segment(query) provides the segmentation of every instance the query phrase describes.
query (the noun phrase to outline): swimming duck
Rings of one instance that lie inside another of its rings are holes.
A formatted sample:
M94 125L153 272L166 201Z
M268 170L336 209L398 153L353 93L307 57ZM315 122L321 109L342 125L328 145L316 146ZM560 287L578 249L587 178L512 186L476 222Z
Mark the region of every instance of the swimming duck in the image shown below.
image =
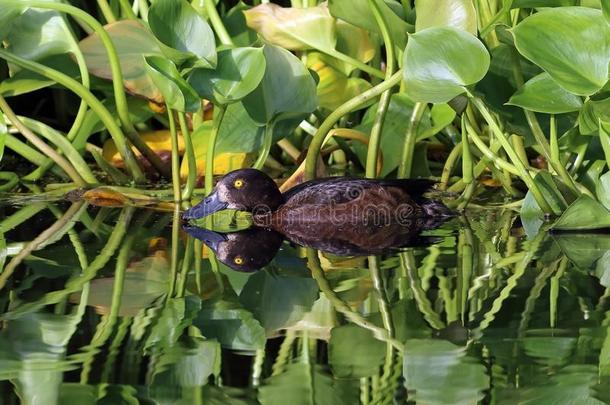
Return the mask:
M352 229L358 232L361 227L382 226L394 223L405 223L410 224L415 220L427 218L444 218L451 216L451 212L441 203L427 198L423 195L430 191L434 183L428 180L418 179L385 180L342 177L323 178L301 183L282 194L273 180L267 174L255 169L240 169L229 173L219 180L212 193L200 203L185 212L182 217L186 220L202 218L222 209L233 209L249 211L253 214L253 222L255 226L273 229L285 235L292 233L297 229L301 236L321 237L324 230L333 227L332 231Z

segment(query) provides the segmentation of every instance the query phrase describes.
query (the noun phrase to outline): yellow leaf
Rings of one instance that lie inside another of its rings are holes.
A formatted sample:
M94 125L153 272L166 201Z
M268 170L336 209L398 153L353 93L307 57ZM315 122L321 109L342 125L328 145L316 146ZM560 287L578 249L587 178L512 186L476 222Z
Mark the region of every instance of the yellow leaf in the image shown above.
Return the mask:
M156 131L144 132L140 134L141 139L155 152L163 158L168 158L171 154L171 136L169 130L160 130ZM116 167L123 167L123 160L111 138L103 144L103 158ZM178 138L179 152L181 155L184 150L184 142L181 135L179 134ZM132 150L138 160L143 159L142 154L133 147Z

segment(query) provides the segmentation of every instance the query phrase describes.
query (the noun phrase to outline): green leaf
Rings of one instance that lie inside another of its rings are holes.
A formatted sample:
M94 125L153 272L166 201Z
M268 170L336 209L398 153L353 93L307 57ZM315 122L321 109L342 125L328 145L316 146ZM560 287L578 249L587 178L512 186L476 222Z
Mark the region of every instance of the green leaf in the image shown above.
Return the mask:
M0 10L0 41L3 41L13 28L13 24L19 16L23 12L25 7L13 6L8 6L4 5Z
M336 41L335 30L335 20L330 14L327 7L323 5L305 8L285 8L272 3L264 3L243 12L248 26L258 32L267 42L289 50L306 50L310 49L327 50L334 50Z
M553 226L553 230L562 230L566 231L581 230L588 230L610 228L610 212L601 204L592 198L586 195L582 195L568 207L561 217L556 222Z
M268 271L259 271L249 277L239 297L240 301L256 318L267 332L271 332L289 327L301 320L310 309L318 297L319 291L316 282L310 278L284 276L272 274Z
M608 167L610 168L610 122L606 122L599 119L599 132L600 142L602 146Z
M154 324L145 342L144 347L146 349L153 347L159 349L164 349L174 347L182 335L184 330L192 325L193 320L198 313L201 306L200 298L193 295L190 295L184 298L172 298L166 301L160 311L156 308L149 309L148 312L152 312L149 316L154 319Z
M478 403L484 396L483 391L489 388L490 381L484 366L476 362L474 358L467 356L465 348L453 344L447 341L431 339L413 339L407 341L405 345L406 349L404 359L404 372L405 385L408 391L409 398L417 403L441 403L464 404Z
M456 112L452 107L444 103L439 104L434 104L430 110L430 117L432 122L432 126L419 133L418 132L417 141L424 140L435 135L443 129L452 123L456 116Z
M549 7L554 7L573 6L577 4L577 0L514 0L510 8L526 8Z
M600 176L596 184L596 195L599 201L603 204L606 209L610 210L610 172L606 172L604 175Z
M345 325L332 329L328 350L329 361L334 375L338 378L359 378L368 377L378 374L380 368L384 361L386 353L386 343L378 340L374 337L371 331L362 328L355 325Z
M51 10L28 9L28 10L12 21L12 28L5 40L9 45L8 50L21 57L30 60L37 61L53 55L62 54L74 51L78 46L71 30L67 24L64 18L59 12Z
M257 38L256 32L248 27L245 19L244 11L250 9L251 7L240 0L237 4L226 13L222 18L225 26L235 45L245 47L250 46L256 42Z
M367 0L329 0L329 11L335 17L346 21L349 23L381 36L381 31L372 12ZM399 49L403 49L407 42L407 32L413 32L413 27L400 18L383 0L375 0L382 15L387 24L395 44Z
M365 30L342 20L336 20L336 30L337 40L336 49L341 52L354 58L364 63L369 62L375 55L375 45L368 32ZM336 68L343 71L348 76L356 67L350 64L328 56L329 60L333 61L332 65Z
M181 76L173 62L163 57L157 56L150 56L145 58L146 65L149 77L160 91L168 107L180 111L184 111L193 112L198 110L201 104L201 100L195 91Z
M185 0L156 0L150 9L148 15L148 22L152 31L159 40L165 45L186 54L197 56L200 66L214 68L216 64L216 45L213 31L204 18Z
M288 404L295 405L349 405L358 403L359 390L357 381L351 380L335 380L320 365L303 363L291 363L279 374L274 375L265 381L258 391L258 399L262 405Z
M587 96L597 92L604 86L608 79L608 67L610 51L610 26L606 24L600 11L584 7L562 7L543 10L528 17L514 28L515 44L520 53L546 71L561 86L574 94Z
M194 69L189 77L188 82L200 96L216 103L225 105L242 99L258 86L264 75L266 64L262 48L235 48L219 51L218 56L217 67L213 70L201 68Z
M404 78L407 95L415 101L440 103L447 102L456 96L466 91L466 86L474 84L483 78L489 68L490 58L488 53L483 44L476 38L464 31L451 27L432 27L411 35L404 54Z
M265 331L258 321L254 317L250 312L240 307L237 303L226 301L220 301L208 306L204 306L192 323L199 328L207 338L212 338L218 340L223 347L236 350L255 350L264 348L266 340Z
M24 94L53 85L54 81L31 71L21 69L10 77L0 82L0 94L7 96L16 96ZM80 75L78 69L78 67L74 60L67 54L54 55L39 61L42 65L58 70L67 75L73 78L78 79Z
M610 250L610 236L605 234L577 233L566 233L564 234L554 234L553 238L558 244L565 255L578 267L582 269L592 269L596 262Z
M163 103L163 98L161 93L147 73L147 68L145 60L142 56L163 56L163 53L153 34L137 20L123 20L104 27L115 47L119 58L125 87L130 93L142 96L159 104ZM112 80L112 75L106 51L98 35L94 33L80 42L80 46L90 73L105 79Z
M607 23L610 24L610 0L601 0L601 7L605 18Z
M579 110L583 104L581 98L567 91L556 83L548 73L544 72L527 81L522 88L517 91L509 100L506 104L518 106L531 111L552 114L566 113Z
M256 89L244 98L242 102L246 110L253 120L261 125L265 125L280 116L294 116L311 113L315 110L318 104L316 93L316 83L309 71L298 58L285 49L271 45L265 45L263 49L267 67L262 80Z
M475 35L477 34L477 22L476 11L471 0L415 0L416 16L416 31L420 31L427 28L439 26L449 26L460 29Z

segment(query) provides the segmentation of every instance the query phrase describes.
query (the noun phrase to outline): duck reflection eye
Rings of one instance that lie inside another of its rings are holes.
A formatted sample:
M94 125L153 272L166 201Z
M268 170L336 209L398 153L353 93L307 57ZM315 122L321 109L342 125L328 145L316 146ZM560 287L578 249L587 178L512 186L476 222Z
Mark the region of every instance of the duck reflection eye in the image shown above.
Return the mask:
M238 265L242 265L244 263L244 259L240 256L236 256L233 261L234 261L234 263Z
M235 180L234 184L233 184L236 189L242 188L245 183L244 180L240 179L236 179L238 180Z

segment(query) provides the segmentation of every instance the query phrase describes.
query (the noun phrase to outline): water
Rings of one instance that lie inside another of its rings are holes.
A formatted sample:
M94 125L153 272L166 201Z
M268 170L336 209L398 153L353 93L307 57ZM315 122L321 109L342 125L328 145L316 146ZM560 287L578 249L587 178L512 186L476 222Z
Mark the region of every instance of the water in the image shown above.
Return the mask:
M31 202L22 207L4 206L0 227L5 235L0 241L2 266L0 301L4 321L0 335L0 390L3 404L99 403L220 404L346 404L365 403L472 404L476 403L593 404L610 403L610 235L553 235L542 232L527 238L515 211L491 209L472 211L425 233L435 243L380 256L348 258L329 255L283 243L274 260L261 271L250 274L237 272L217 261L199 260L200 245L171 225L180 225L171 214L144 209L88 207L78 204Z

